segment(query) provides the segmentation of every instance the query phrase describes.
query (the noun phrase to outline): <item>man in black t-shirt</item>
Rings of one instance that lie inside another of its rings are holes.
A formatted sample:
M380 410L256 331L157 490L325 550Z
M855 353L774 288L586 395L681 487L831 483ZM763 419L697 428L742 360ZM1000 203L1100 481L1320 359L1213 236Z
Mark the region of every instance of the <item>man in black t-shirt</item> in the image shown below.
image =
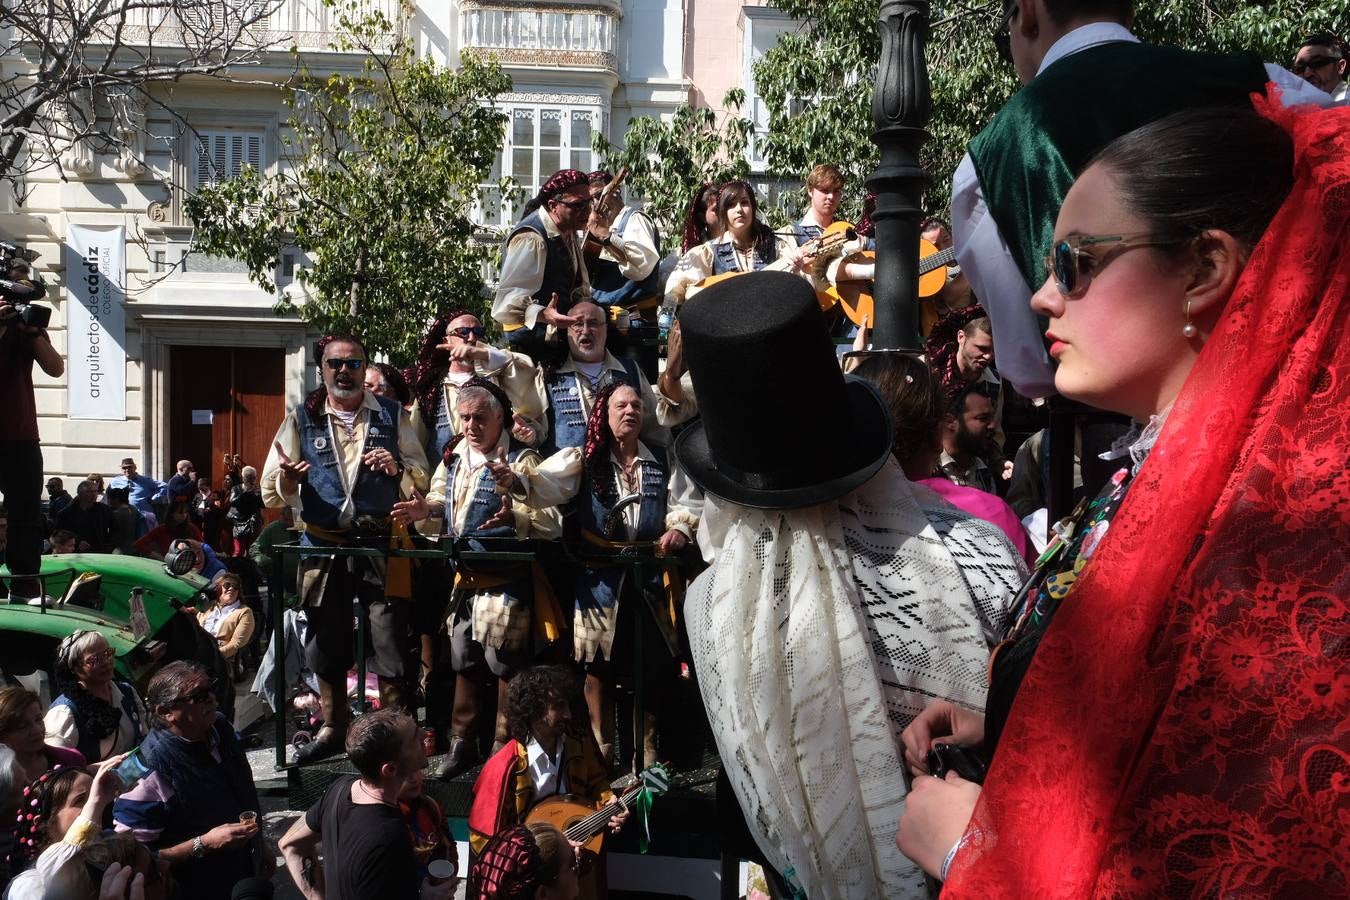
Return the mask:
M358 717L346 734L345 750L360 776L341 778L331 785L321 800L294 823L279 845L291 875L307 900L416 900L421 893L410 830L398 808L398 802L416 793L420 782L416 775L428 765L414 719L397 710L385 709ZM322 844L323 862L319 863L319 845Z

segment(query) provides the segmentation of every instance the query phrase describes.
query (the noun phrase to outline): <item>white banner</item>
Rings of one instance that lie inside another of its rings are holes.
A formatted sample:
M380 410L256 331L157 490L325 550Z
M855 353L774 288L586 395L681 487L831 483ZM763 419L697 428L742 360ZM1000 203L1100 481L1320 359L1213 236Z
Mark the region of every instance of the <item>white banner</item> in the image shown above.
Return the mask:
M67 291L67 348L68 416L72 419L126 420L125 285L125 230L123 226L93 226L70 224L65 252L65 280Z

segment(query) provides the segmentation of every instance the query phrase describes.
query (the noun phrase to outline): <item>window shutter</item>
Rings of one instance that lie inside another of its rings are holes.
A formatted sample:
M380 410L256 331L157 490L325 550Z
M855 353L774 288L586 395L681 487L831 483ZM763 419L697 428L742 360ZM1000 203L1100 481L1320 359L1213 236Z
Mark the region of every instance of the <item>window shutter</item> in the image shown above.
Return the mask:
M195 183L198 189L225 179L237 177L246 163L259 173L265 170L263 151L265 134L259 132L228 131L224 132L200 132L201 140L197 147Z

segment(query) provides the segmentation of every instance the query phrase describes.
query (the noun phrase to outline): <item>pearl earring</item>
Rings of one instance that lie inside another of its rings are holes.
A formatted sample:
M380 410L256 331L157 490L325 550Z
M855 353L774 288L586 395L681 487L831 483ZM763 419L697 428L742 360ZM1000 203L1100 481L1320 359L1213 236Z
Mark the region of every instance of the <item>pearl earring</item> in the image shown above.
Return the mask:
M1184 313L1186 321L1182 329L1183 336L1188 339L1192 339L1196 337L1198 333L1198 329L1192 322L1190 318L1190 300L1187 300L1185 304Z

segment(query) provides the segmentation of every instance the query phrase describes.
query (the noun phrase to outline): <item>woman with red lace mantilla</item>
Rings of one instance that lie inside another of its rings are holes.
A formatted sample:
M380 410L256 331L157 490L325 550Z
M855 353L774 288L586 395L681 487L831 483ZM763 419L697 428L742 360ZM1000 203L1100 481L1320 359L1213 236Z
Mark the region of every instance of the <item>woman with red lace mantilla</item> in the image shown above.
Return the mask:
M1350 565L1350 473L1347 469L1350 344L1345 309L1350 273L1350 110L1282 110L1273 86L1254 112L1194 110L1158 121L1111 143L1082 173L1060 210L1047 281L1031 302L1045 316L1061 394L1147 422L1121 454L1121 471L1043 557L1007 638L995 651L985 717L935 702L905 731L906 759L918 774L934 742L975 746L992 760L983 788L954 775L916 777L900 826L900 849L944 882L943 897L1344 897L1350 884L1350 761L1344 725L1350 717Z

